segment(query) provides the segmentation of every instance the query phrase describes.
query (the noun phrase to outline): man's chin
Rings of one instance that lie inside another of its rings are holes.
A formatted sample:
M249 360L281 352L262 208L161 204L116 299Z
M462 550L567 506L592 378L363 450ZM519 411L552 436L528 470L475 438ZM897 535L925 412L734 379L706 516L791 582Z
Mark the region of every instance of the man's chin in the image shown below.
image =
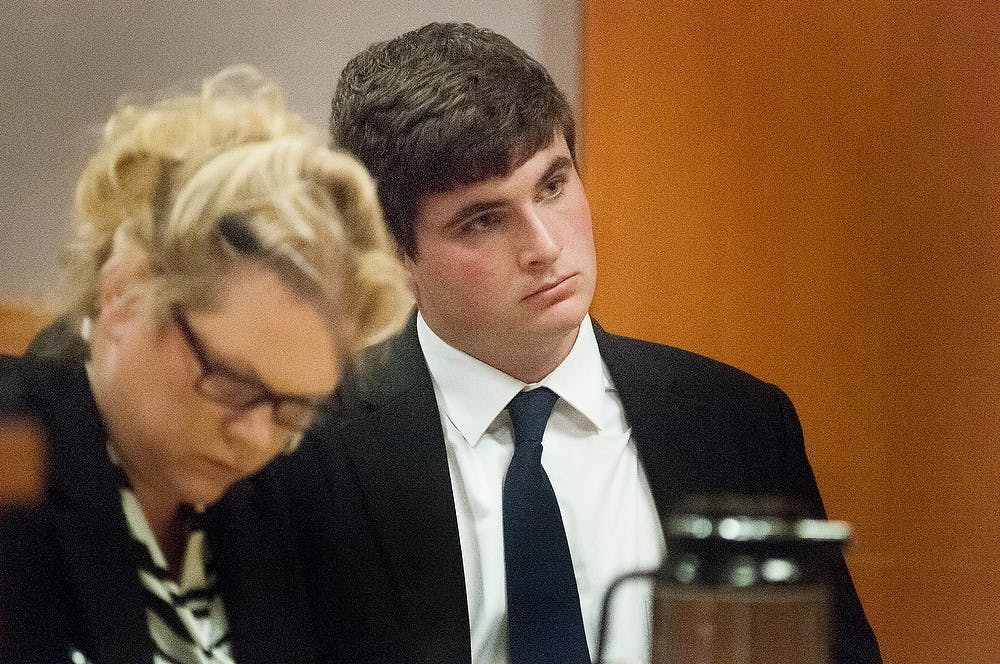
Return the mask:
M539 334L546 334L557 337L561 335L575 335L588 312L589 308L583 305L577 297L559 303L549 308L537 317L533 326L537 329Z
M528 348L539 348L548 347L554 352L558 349L563 352L567 353L575 342L582 322L586 312L578 314L548 317L544 319L536 319L512 332L506 343L507 348L512 348L512 342L522 350Z

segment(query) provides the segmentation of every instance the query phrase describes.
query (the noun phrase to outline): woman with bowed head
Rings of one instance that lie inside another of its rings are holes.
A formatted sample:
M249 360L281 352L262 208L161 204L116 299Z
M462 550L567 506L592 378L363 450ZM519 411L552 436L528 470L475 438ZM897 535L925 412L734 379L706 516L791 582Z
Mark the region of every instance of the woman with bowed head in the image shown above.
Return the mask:
M238 65L204 81L199 94L120 108L107 122L101 144L84 169L76 189L73 236L65 252L67 283L64 309L57 323L42 332L24 357L0 356L0 409L7 415L27 415L42 423L47 437L48 474L45 503L8 519L0 543L4 571L0 580L0 662L301 662L314 658L309 620L294 563L280 533L253 529L260 511L270 509L239 482L295 448L303 430L321 413L354 353L394 332L410 307L405 278L385 230L372 180L353 158L326 148L322 135L286 108L277 86L251 67Z

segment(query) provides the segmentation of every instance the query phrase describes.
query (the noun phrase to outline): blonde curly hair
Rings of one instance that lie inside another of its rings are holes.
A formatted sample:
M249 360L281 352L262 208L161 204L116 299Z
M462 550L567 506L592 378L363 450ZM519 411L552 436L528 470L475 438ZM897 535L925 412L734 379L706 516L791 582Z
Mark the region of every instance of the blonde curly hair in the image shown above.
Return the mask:
M64 313L77 323L97 315L100 269L123 246L142 255L142 286L155 289L157 309L165 322L167 308L175 303L194 308L211 306L218 295L219 278L238 260L253 259L274 270L293 291L315 303L337 335L341 347L350 354L393 333L412 304L404 273L384 224L374 184L365 169L351 156L328 149L320 132L286 109L278 87L250 65L238 65L204 80L199 95L173 97L148 106L125 105L105 125L102 144L85 168L76 187L73 238L65 250L66 283Z

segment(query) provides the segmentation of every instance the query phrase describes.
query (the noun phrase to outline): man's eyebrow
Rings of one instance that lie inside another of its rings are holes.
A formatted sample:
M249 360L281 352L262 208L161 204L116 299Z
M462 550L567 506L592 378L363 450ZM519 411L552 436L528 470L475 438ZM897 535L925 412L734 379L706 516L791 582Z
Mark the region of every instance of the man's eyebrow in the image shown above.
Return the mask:
M470 217L482 212L502 206L508 201L503 197L489 200L473 202L461 208L450 218L446 226L453 226ZM573 167L573 162L571 158L565 155L556 155L543 173L539 176L536 186L540 188L554 175L559 172Z
M446 226L450 227L458 224L470 217L490 209L501 207L508 201L503 198L497 198L492 200L480 201L471 203L463 207L454 214L449 220Z
M538 185L542 186L554 175L559 172L567 169L573 167L573 162L567 155L557 155L551 162L548 167L538 179Z

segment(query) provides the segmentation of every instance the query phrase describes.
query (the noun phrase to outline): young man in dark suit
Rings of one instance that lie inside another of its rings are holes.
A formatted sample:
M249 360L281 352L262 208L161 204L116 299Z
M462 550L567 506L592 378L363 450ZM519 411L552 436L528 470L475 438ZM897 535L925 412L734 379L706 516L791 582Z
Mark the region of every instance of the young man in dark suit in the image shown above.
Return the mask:
M589 205L576 167L574 122L566 100L542 66L504 37L467 24L432 24L364 50L342 72L332 104L331 131L335 145L354 154L373 172L390 229L410 273L418 307L405 330L378 349L367 371L343 383L338 413L312 432L299 460L324 470L330 502L302 507L329 517L310 524L309 567L316 571L318 602L333 606L333 594L359 596L326 616L330 631L340 643L397 628L402 640L395 658L432 662L588 662L595 650L601 599L613 577L658 563L665 554L661 520L680 497L691 492L779 493L803 498L818 516L824 511L793 406L781 390L728 366L681 350L606 333L588 314L597 276ZM836 661L878 662L878 648L842 559L834 568ZM611 645L613 659L648 659L648 598L638 594L625 607ZM521 458L521 418L513 403L538 388L552 395L540 419L545 445L534 447L535 466ZM547 507L521 504L528 493Z

